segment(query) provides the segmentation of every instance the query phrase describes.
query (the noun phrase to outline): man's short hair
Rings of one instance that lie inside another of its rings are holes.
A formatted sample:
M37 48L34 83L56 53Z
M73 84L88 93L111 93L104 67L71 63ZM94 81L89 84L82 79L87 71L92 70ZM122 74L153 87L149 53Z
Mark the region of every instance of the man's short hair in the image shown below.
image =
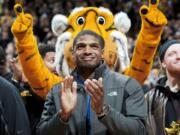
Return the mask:
M161 62L164 60L164 56L168 48L172 45L176 44L180 44L180 41L178 40L169 40L167 41L163 44L158 47L158 51Z
M97 38L98 41L101 47L102 50L104 47L105 42L102 36L101 36L94 32L90 30L84 30L80 32L79 32L77 36L75 38L73 42L73 48L76 44L78 39L82 36L86 35L90 35L96 38Z
M42 58L44 58L46 54L46 53L51 52L55 52L55 47L56 46L43 44L38 46L39 52Z

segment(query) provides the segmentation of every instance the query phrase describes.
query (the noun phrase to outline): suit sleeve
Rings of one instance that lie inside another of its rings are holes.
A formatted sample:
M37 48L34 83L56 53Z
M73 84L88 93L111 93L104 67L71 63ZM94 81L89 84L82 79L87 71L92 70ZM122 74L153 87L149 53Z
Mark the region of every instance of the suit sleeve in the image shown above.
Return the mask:
M40 135L59 135L60 132L61 134L62 135L66 135L66 134L68 127L68 123L64 123L60 118L57 111L56 111L54 98L53 98L52 94L52 90L48 95L46 99L45 105L44 106L44 110L42 114L40 122L37 126L37 134Z

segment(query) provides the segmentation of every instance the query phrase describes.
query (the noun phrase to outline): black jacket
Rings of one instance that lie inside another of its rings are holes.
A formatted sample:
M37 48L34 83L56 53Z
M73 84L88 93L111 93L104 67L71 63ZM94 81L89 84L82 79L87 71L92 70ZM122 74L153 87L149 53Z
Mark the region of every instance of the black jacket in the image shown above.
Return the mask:
M167 108L167 104L168 102L172 102L172 93L173 95L180 94L176 93L176 94L170 91L169 87L167 87L165 86L167 78L165 77L159 79L154 89L149 91L145 96L148 104L148 116L147 125L148 135L166 135L165 128L166 127L165 124L167 124L167 123L166 119L170 117L174 117L174 110L168 110L171 108ZM170 115L167 116L167 111L170 111Z
M1 77L0 78L0 135L30 135L30 130L29 123L26 111L22 100L18 93L16 88L10 83Z

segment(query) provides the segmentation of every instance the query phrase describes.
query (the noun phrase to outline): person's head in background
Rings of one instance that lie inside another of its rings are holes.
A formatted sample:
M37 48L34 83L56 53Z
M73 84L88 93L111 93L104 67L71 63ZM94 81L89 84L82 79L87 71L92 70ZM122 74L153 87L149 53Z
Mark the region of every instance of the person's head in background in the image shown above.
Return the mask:
M55 74L57 74L56 69L53 63L54 63L55 57L55 46L51 45L41 44L43 45L39 45L38 50L39 48L39 52L45 64L45 65L50 71L51 72Z
M23 73L22 68L19 61L18 60L17 56L16 56L12 54L12 55L9 59L8 61L7 56L7 55L5 50L0 47L0 75L10 81L12 78L18 81L25 82L27 82L27 80Z
M180 80L180 41L176 40L170 40L166 42L158 48L160 60L161 60L162 66L165 70L168 80Z
M15 45L13 42L9 42L6 47L5 50L7 63L9 67L9 64L10 60L17 56Z
M5 50L6 54L11 54L13 56L16 52L15 44L13 42L9 42L6 47Z

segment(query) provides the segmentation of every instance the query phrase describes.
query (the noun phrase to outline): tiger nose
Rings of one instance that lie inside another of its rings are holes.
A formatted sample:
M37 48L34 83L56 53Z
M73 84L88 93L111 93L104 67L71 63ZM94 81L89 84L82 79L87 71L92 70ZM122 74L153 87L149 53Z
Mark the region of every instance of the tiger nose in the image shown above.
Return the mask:
M84 27L84 30L91 30L97 33L97 34L101 34L100 33L98 30L98 26L96 21L97 15L98 14L94 11L90 11L87 13L86 20L87 20Z

